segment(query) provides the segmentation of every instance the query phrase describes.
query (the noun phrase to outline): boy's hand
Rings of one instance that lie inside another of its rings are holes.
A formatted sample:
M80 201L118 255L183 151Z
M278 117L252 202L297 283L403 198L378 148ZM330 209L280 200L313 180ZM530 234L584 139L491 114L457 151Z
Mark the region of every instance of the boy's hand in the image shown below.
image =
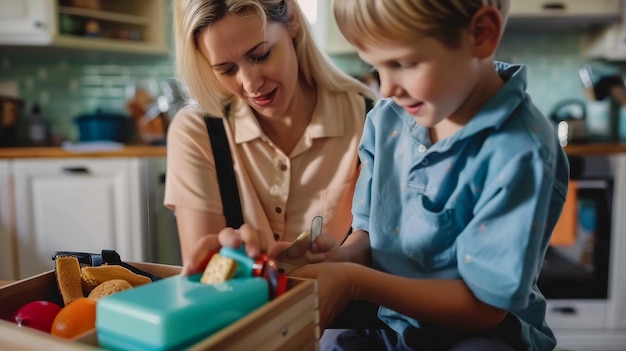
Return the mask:
M353 285L351 279L352 274L350 272L358 266L357 264L342 262L325 262L327 263L311 264L302 267L292 272L291 276L296 277L312 279L317 279L318 289L320 328L323 330L335 318L343 311L353 297Z
M282 269L287 273L289 273L301 266L313 263L336 261L344 261L346 260L335 239L332 235L325 234L321 234L312 242L310 242L309 248L301 256L293 257L289 255L288 249L286 249L279 254L276 259Z

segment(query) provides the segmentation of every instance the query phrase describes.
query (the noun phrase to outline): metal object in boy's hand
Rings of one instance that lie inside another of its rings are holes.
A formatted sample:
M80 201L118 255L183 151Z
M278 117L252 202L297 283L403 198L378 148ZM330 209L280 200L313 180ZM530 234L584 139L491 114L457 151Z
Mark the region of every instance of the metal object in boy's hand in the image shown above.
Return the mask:
M288 273L298 267L311 262L307 258L308 255L304 255L311 249L311 245L321 233L323 228L323 218L320 216L315 216L311 222L311 229L301 232L291 245L279 255L276 259L280 267Z

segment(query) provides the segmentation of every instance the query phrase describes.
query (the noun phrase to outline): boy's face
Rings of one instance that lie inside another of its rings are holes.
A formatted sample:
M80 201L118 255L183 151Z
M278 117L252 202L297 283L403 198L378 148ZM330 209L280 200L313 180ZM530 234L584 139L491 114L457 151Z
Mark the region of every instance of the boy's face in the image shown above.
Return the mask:
M431 128L446 119L464 124L471 116L466 111L472 111L472 98L479 89L481 66L480 60L475 57L467 40L463 39L459 48L452 49L435 39L428 37L419 37L411 43L387 41L367 44L359 52L359 56L378 70L380 77L380 93L382 97L390 97L416 119L419 124Z

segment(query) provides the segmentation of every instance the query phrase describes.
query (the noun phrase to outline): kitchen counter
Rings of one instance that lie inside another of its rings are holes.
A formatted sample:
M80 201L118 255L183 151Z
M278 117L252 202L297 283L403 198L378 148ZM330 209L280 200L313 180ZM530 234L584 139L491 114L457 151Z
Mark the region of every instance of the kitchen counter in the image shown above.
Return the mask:
M136 145L130 145L118 150L79 152L71 152L59 147L28 147L6 148L0 148L0 159L25 158L49 158L86 157L93 158L116 157L166 157L166 146L160 146ZM621 153L626 153L626 143L586 143L582 144L571 144L564 147L568 155L576 156L593 155L603 155Z
M620 153L626 153L626 143L581 143L579 144L569 144L564 148L567 154L571 156L586 156L597 155L606 155Z
M29 158L66 158L70 157L81 158L87 157L88 158L123 157L166 157L166 150L165 146L130 145L126 146L119 150L76 152L71 152L59 147L28 147L6 148L0 148L0 159Z

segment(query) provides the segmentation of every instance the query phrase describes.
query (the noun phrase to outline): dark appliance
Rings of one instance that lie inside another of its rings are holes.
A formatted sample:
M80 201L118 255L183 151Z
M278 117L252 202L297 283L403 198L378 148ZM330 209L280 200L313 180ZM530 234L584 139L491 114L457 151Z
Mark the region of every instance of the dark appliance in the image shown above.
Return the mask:
M573 232L569 233L558 232L559 225L553 234L553 241L558 237L570 237L569 242L553 244L548 248L538 283L540 290L549 299L575 299L579 300L594 299L606 299L608 295L611 234L613 181L608 175L599 174L591 175L585 175L585 168L597 170L603 167L584 165L585 161L581 158L570 158L572 178L571 186L575 187L575 203L570 206L565 206L561 220L568 219L574 222L570 227Z
M0 95L0 147L12 147L19 146L20 141L19 139L20 125L23 117L24 101L21 99L14 97Z

